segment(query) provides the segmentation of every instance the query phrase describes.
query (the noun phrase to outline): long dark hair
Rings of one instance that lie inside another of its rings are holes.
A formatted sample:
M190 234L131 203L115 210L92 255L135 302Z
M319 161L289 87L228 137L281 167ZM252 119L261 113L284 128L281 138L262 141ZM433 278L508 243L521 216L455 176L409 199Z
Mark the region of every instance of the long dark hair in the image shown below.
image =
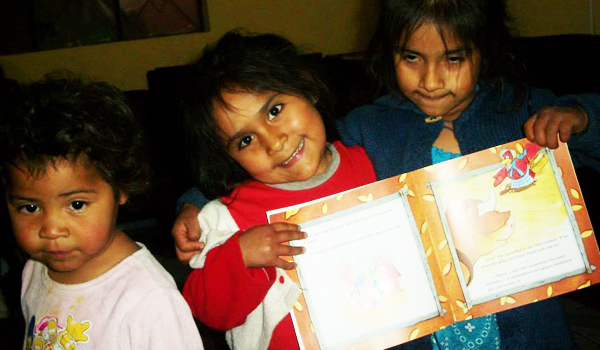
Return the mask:
M323 118L330 117L332 106L329 91L319 76L318 69L307 56L302 55L293 43L283 37L272 34L254 34L244 33L238 29L227 33L214 45L210 45L205 48L200 59L195 65L194 70L185 89L185 95L181 105L183 113L185 142L196 185L208 199L229 194L235 185L252 178L227 152L214 113L214 105L215 101L227 106L221 95L225 92L244 92L257 93L269 91L298 96L312 102Z
M367 50L368 68L369 74L379 86L381 92L393 92L400 93L396 77L394 56L403 51L406 43L411 36L422 24L429 23L435 26L444 41L449 33L464 48L475 48L480 51L482 61L480 79L495 85L499 85L508 82L516 85L518 81L519 63L511 52L511 35L508 24L511 20L506 8L505 0L381 0L379 21Z

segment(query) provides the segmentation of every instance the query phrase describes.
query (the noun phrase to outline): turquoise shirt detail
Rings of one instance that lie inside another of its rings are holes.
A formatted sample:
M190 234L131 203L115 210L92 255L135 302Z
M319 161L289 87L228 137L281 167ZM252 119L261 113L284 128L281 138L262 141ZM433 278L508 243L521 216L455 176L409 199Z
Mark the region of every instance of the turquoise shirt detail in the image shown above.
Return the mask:
M458 322L438 331L431 336L432 349L441 350L500 350L500 336L495 313L491 315L485 316L469 320Z
M440 163L441 162L455 158L462 156L460 155L462 154L458 153L447 152L443 150L436 147L432 146L431 151L432 164Z

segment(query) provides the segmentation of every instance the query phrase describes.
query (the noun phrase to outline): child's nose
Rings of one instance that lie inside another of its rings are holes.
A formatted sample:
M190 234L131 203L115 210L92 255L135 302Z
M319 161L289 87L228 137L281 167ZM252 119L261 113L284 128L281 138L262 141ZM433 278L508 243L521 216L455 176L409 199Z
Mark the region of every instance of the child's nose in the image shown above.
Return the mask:
M425 68L421 78L421 87L427 91L432 92L444 87L444 70L442 66L438 64L428 64Z
M283 150L288 137L287 133L276 130L272 130L268 132L265 138L265 145L267 149L268 155L273 155Z
M48 213L48 212L43 215L41 229L40 227L39 237L47 239L54 239L68 236L69 232L68 228L64 221L60 216L55 213Z

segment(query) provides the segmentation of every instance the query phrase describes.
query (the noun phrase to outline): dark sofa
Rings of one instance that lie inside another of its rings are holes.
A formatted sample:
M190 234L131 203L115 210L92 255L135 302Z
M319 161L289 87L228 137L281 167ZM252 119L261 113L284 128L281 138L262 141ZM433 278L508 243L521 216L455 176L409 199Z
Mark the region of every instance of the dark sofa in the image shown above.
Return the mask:
M146 244L149 248L173 275L180 288L189 270L187 266L178 262L175 255L170 230L175 217L175 202L179 195L193 185L187 165L177 109L178 99L183 83L190 71L190 66L157 67L147 73L148 90L124 91L147 131L150 141L150 155L155 174L154 187L145 197L133 199L132 206L124 207L119 213L119 224L136 240ZM525 67L523 78L533 86L550 89L557 95L587 92L600 93L600 36L586 35L557 35L515 39L515 53ZM306 56L320 66L335 98L335 115L341 117L354 108L366 103L372 98L373 89L364 71L364 62L360 54L322 55L317 53ZM0 286L11 307L11 319L3 330L8 331L6 339L14 338L14 344L19 344L23 333L14 329L22 326L19 308L14 304L19 302L20 267L23 261L11 240L9 245L3 244L2 256L10 267L10 273L2 275ZM587 205L595 228L599 225L598 201L593 181L600 175L590 168L584 168L577 171ZM222 334L199 324L206 349L227 349ZM595 288L575 292L585 302L593 303ZM329 139L336 139L335 132L330 132ZM7 221L4 210L2 220ZM326 124L333 125L330 119Z

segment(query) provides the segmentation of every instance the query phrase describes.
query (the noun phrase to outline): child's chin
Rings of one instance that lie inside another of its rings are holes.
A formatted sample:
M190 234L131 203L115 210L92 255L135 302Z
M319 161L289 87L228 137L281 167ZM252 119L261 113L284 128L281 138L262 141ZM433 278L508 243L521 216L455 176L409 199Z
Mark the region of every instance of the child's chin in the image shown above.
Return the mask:
M65 264L46 263L44 264L48 267L49 271L60 274L64 274L67 273L72 272L77 269L77 268L73 266L69 266Z
M420 106L418 106L420 110L424 112L426 115L436 117L440 116L444 116L448 112L439 108L431 108Z
M78 270L82 264L76 261L57 261L48 260L44 261L40 261L45 265L46 265L49 271L53 273L64 274L72 272Z

